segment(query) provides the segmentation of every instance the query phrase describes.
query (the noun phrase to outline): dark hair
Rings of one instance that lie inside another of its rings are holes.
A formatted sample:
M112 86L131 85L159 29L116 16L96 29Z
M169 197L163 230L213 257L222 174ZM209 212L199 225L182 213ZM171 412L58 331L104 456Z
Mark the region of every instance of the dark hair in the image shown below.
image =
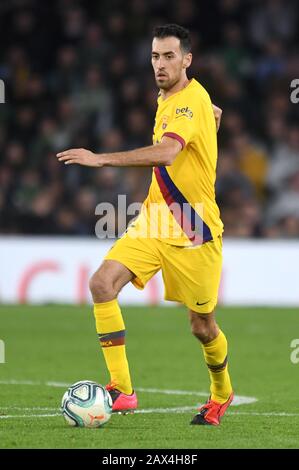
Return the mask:
M165 24L167 25L159 26L155 27L153 31L153 37L161 39L168 37L177 37L180 41L180 47L185 53L189 53L191 50L191 42L189 30L183 27L176 24Z

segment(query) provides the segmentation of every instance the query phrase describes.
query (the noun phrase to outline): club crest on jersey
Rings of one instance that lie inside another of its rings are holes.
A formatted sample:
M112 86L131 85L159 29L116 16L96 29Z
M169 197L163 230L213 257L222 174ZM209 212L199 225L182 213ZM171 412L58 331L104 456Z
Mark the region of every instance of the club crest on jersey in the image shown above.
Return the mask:
M193 115L193 113L191 109L187 106L187 107L180 108L176 108L176 118L178 118L182 116L186 116L188 119L192 119Z
M169 116L165 115L163 115L162 120L162 129L165 129L167 126L169 118Z

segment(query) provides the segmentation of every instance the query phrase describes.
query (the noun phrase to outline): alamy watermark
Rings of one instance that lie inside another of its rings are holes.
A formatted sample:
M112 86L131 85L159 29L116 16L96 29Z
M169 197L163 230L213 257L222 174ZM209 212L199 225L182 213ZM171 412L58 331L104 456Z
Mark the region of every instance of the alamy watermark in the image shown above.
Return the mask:
M291 352L290 359L293 364L298 364L299 362L299 339L293 339L291 342L290 347L294 350Z
M182 231L194 245L202 244L204 231L203 214L203 203L196 203L191 206L188 202L181 203L175 202L167 203L132 203L127 206L127 200L126 195L118 195L118 200L117 209L113 204L106 202L99 203L96 207L95 214L101 216L97 222L95 228L95 234L99 239L120 237L126 232L128 237L137 238L178 239L182 237ZM127 216L134 216L126 228Z
M3 80L1 78L0 80L0 104L3 103L1 104L5 103L5 85Z
M293 89L293 90L290 95L290 101L294 104L298 104L299 102L299 78L296 78L292 80L290 84L290 88Z
M0 364L3 363L5 363L5 344L3 340L0 340Z

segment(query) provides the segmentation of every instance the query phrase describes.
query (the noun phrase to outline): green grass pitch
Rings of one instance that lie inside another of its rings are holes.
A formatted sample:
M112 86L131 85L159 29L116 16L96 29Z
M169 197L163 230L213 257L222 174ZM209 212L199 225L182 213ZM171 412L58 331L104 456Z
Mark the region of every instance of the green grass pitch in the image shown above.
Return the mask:
M67 385L86 378L104 384L109 380L97 340L91 307L50 306L0 306L0 338L5 344L5 363L0 365L0 448L144 448L190 449L213 448L299 448L299 422L298 389L299 365L291 362L291 341L298 336L298 309L276 308L218 308L218 321L229 341L229 367L236 395L257 398L254 403L231 406L223 419L220 427L190 426L189 422L196 411L197 403L203 403L208 395L209 387L208 375L199 343L192 337L185 310L179 307L123 308L127 331L127 349L133 381L138 392L140 413L126 416L114 415L104 427L99 429L68 428L59 411L61 398Z

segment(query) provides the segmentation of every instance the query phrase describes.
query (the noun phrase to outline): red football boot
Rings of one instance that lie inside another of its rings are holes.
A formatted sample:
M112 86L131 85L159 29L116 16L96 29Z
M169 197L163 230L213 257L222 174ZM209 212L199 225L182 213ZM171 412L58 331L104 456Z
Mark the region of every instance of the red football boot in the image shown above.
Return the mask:
M112 412L118 412L127 413L132 412L136 409L137 409L138 404L137 397L136 393L133 391L131 395L128 395L121 392L115 388L114 388L113 384L108 384L105 388L109 393L111 397L113 404L112 408Z
M225 403L221 404L213 400L209 399L206 404L202 405L199 409L199 414L195 415L190 424L201 425L212 425L216 426L220 424L221 417L223 416L226 410L231 403L234 397L233 392L232 392L229 398Z

